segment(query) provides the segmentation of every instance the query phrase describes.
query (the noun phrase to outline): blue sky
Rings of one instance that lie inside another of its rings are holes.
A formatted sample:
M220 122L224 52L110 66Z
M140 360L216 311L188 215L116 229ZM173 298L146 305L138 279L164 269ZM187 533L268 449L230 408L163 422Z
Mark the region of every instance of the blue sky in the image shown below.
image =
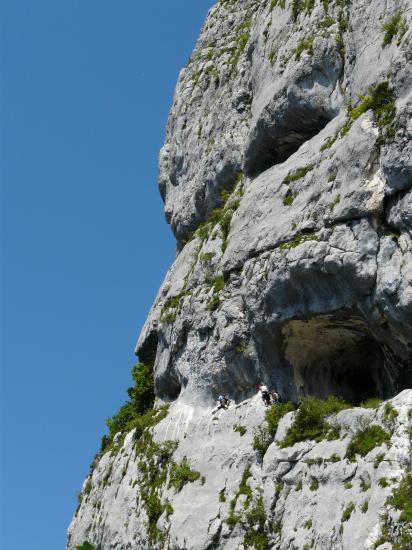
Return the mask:
M0 81L1 283L0 322L1 346L0 411L1 427L0 450L0 547L10 550L63 550L68 525L76 505L76 496L105 430L104 419L114 413L127 397L135 340L175 251L174 238L164 220L161 200L157 188L157 159L178 73L189 57L211 0L162 0L2 0L0 11Z

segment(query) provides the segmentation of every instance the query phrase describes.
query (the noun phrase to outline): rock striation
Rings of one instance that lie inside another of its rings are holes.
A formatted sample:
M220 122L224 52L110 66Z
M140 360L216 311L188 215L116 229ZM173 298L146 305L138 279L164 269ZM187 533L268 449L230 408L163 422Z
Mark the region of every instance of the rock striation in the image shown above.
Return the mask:
M184 548L369 549L412 548L410 517L401 507L399 494L411 491L412 362L412 95L411 2L375 0L221 0L210 11L188 65L180 73L160 158L159 182L167 219L176 237L179 249L141 332L136 349L141 360L154 365L156 405L170 404L167 416L139 439L134 431L120 437L116 449L99 455L83 487L81 503L69 529L68 550L87 541L97 549ZM283 402L304 403L308 395L323 400L333 395L356 405L376 397L386 401L380 405L329 411L322 418L329 431L300 439L290 438L304 412L289 411L273 425L255 392L260 380L277 389ZM218 393L227 393L234 403L228 410L210 413ZM357 438L366 441L373 440L373 447L357 447Z

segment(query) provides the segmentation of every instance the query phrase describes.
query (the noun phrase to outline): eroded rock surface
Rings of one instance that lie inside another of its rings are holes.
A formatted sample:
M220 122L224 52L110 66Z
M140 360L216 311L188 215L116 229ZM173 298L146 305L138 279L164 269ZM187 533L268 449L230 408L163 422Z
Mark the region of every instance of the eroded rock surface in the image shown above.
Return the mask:
M157 524L166 537L156 546L176 549L243 548L245 533L250 531L254 516L250 517L261 499L265 512L265 529L268 545L256 548L298 549L307 548L330 549L371 549L379 538L386 521L394 527L400 514L386 503L411 463L411 426L412 390L406 390L390 401L397 416L385 414L385 403L378 410L357 408L342 411L331 418L332 426L340 428L340 439L302 442L282 449L277 441L283 438L296 413L287 413L280 422L274 442L270 445L263 458L252 447L255 430L262 425L265 407L258 396L212 415L211 409L185 404L178 400L173 404L167 417L155 428L154 439L161 444L170 440L179 442L172 460L179 462L188 456L190 468L200 473L198 480L186 483L180 491L168 487L167 480L161 487L162 502L170 502L173 511L169 516L165 510ZM132 549L150 548L148 529L148 511L141 496L142 473L141 462L146 456L138 451L131 431L127 436L120 450L112 456L109 451L100 459L83 485L84 496L70 529L68 548L73 549L85 540L102 549L117 548ZM365 456L349 460L346 456L348 446L354 434L371 425L380 425L391 437L390 442L375 447ZM162 470L157 461L154 470L156 476ZM242 490L242 477L247 488Z
M160 154L160 187L166 214L178 241L178 254L163 283L140 336L136 351L142 360L154 363L157 403L172 402L169 415L154 430L154 441L178 440L173 461L187 460L206 480L187 483L179 493L165 484L161 499L170 501L174 513L162 514L157 526L166 536L158 548L242 548L246 545L245 494L238 495L233 513L244 516L235 526L225 521L246 468L250 467L251 507L262 494L269 548L372 549L384 526L391 530L398 517L386 500L411 463L410 420L412 378L412 288L411 1L221 0L209 13L189 64L181 71L168 123L166 142ZM350 435L368 422L384 425L382 410L352 409L339 413L335 420L342 426L342 439L318 442L306 441L283 450L274 442L261 460L252 447L254 429L264 421L262 404L254 397L256 384L262 380L279 391L284 401L337 395L355 404L372 397L391 399L399 414L390 428L392 443L352 462L344 458ZM139 495L139 458L130 432L116 457L106 453L92 471L92 488L71 524L68 549L88 540L99 548L150 548L147 511ZM227 393L236 405L213 420L211 405L218 393ZM244 437L232 429L236 424L247 428ZM386 458L374 468L375 456L383 452ZM354 504L348 518L342 521L343 511ZM318 480L318 489L310 490L311 478ZM323 459L309 466L305 459ZM324 460L337 454L339 462ZM384 487L381 478L394 479ZM360 482L371 486L362 492ZM218 500L224 488L226 501Z

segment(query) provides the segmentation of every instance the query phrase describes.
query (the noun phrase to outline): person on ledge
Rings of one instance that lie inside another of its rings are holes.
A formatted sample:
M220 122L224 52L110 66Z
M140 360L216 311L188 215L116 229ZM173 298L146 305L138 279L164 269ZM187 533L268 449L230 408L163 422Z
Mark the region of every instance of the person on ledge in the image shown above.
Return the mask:
M217 399L217 408L212 411L212 415L221 409L228 409L228 408L230 404L230 400L224 395L219 395L219 396Z

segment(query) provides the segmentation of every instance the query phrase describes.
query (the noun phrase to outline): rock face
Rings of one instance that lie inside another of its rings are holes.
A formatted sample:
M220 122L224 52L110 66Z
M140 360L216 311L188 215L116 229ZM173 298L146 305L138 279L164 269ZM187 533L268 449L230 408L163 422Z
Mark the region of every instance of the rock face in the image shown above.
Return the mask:
M395 525L400 514L388 499L411 463L410 433L412 388L412 243L411 2L375 0L221 0L209 13L188 66L181 71L168 124L166 142L160 154L160 187L166 214L178 241L178 254L163 283L140 336L136 351L143 361L154 362L157 403L171 402L169 413L153 430L154 442L177 441L179 446L167 457L177 464L187 461L200 477L180 488L169 484L171 474L152 442L139 451L130 432L117 454L106 453L99 459L84 486L88 490L69 529L68 550L87 540L99 548L211 548L348 549L374 548L381 535L382 550L409 534ZM389 398L398 416L388 419L388 405L375 409L352 408L331 416L340 433L340 439L306 440L284 448L278 444L297 413L284 416L267 451L258 453L251 442L264 420L264 405L254 395L261 379L278 390L284 400L297 402L309 395L324 399L333 394L356 404L372 397ZM163 536L153 535L151 513L141 496L148 475L141 472L149 449L157 469L167 477L159 488L162 502L171 504L156 523ZM350 460L344 457L351 438L370 424L382 426L390 435L390 441ZM227 393L235 404L227 411L211 414L213 400L220 393ZM264 532L265 542L250 542L256 533ZM243 437L235 426L247 429Z

